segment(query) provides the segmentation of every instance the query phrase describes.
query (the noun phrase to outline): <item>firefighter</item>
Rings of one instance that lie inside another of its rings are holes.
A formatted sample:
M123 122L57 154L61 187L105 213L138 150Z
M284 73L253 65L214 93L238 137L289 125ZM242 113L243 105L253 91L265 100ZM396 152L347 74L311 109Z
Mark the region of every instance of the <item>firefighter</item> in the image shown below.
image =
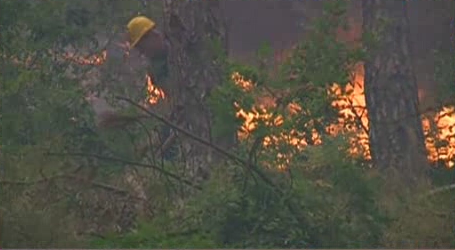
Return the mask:
M151 75L153 84L159 86L165 81L168 75L168 55L170 47L170 44L163 33L159 31L154 21L144 16L137 16L130 20L127 26L129 38L130 46L131 49L135 49L148 58L151 65ZM169 138L172 137L171 132L171 128L164 124L161 129L161 133L160 137L162 137L164 142ZM161 148L164 159L170 159L175 155L176 146L165 149Z
M136 49L141 54L148 58L151 65L151 71L149 71L149 75L151 76L153 84L158 86L163 83L168 74L168 61L167 59L169 51L169 43L162 32L158 30L154 21L144 16L138 16L131 19L127 25L128 35L131 49ZM111 127L112 128L120 128L140 118L141 117L130 117L121 115L114 112L108 111L100 113L100 117L99 126L105 128Z
M170 44L162 32L159 31L154 21L144 16L137 16L130 20L127 26L129 38L130 46L131 49L136 49L143 55L148 58L151 65L152 73L150 71L154 84L159 83L168 75L168 62L167 58L169 52Z

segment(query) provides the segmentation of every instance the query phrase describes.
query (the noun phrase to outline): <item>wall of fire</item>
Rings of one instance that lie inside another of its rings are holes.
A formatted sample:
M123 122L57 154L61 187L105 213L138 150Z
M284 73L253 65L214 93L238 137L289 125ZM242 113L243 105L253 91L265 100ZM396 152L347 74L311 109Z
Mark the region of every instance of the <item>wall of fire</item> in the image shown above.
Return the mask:
M279 51L288 49L300 39L304 39L308 24L322 13L323 1L303 0L298 1L288 0L229 0L222 3L229 26L229 47L232 57L251 62L255 50L265 41L269 42L273 48ZM435 83L433 79L434 67L434 59L433 50L440 48L448 51L453 45L450 40L450 36L454 34L455 6L455 1L447 0L436 1L420 0L408 1L411 33L414 61L418 82L424 102L431 102ZM351 27L350 33L341 34L344 39L351 41L358 39L361 33L362 16L361 7L361 0L349 1L348 15Z
M283 52L287 50L300 39L305 39L305 35L309 22L320 15L322 11L322 1L260 0L232 0L221 1L228 24L229 52L230 56L245 62L252 62L255 50L265 41L269 42L274 50ZM452 49L450 37L454 30L453 23L455 15L455 0L436 1L416 0L409 2L409 13L414 62L419 86L419 95L423 105L431 106L435 99L434 90L437 85L433 78L434 68L434 57L432 51L439 48L446 50ZM449 106L423 121L427 134L427 145L430 160L435 161L440 160L453 167L455 155L455 132L453 128L455 124L455 116ZM145 72L146 65L141 57L133 51L125 55L125 44L121 35L115 41L111 42L107 49L107 61L120 61L116 73L122 78L132 80L139 88L143 87L144 76L141 72ZM340 96L338 102L332 104L340 109L340 115L346 119L354 119L353 111L347 107L346 100L352 101L356 105L364 105L362 68L359 68L356 77L353 82L355 91L351 96ZM339 36L347 41L352 42L359 38L362 31L361 0L351 0L348 12L351 28L349 32L340 32ZM98 115L114 110L99 96L93 96L88 99L93 105ZM242 110L240 116L244 118L246 127L251 126L246 123L260 118L257 113ZM368 139L364 131L358 131L358 137L367 149ZM430 136L429 127L432 123L439 127L438 133ZM362 120L366 127L368 122L364 112ZM438 141L444 141L445 145L437 147ZM98 82L90 76L88 81L93 83ZM340 91L336 85L332 89L335 93ZM149 81L149 90L153 90L152 83ZM106 66L99 70L108 70Z
M305 39L305 34L308 28L307 24L319 16L322 11L323 1L300 1L258 0L243 1L239 0L223 1L229 28L229 51L232 57L247 62L253 62L254 52L264 41L268 42L274 50L284 53L300 39ZM429 107L433 107L438 100L438 96L435 94L438 84L434 78L435 57L433 51L439 49L454 52L455 16L455 0L435 1L415 0L408 2L408 9L411 33L413 62L417 80L421 109L425 110ZM455 155L455 117L453 107L444 107L443 109L432 113L423 119L423 124L426 135L426 143L429 154L429 159L434 162L439 161L445 162L446 166L453 167ZM340 96L339 100L332 104L340 109L341 123L347 120L355 119L357 111L348 107L347 102L363 106L365 105L363 93L363 69L359 67L350 87L354 88L354 93L349 96ZM340 38L353 44L360 38L362 31L362 21L361 0L349 0L348 15L350 26L349 32L339 32ZM358 131L356 140L360 140L365 153L365 157L369 158L367 134L363 131ZM258 116L258 113L243 113L244 118L247 122ZM358 116L361 112L361 119L364 126L368 127L368 120L364 112L358 111ZM342 92L337 85L331 88L336 93ZM337 130L342 123L329 128ZM431 126L436 128L438 132L431 132Z

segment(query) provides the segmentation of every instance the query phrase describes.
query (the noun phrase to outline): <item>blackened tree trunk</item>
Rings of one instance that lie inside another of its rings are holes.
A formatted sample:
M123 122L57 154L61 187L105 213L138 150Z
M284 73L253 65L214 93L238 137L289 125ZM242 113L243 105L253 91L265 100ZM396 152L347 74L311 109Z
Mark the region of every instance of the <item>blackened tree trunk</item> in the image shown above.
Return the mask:
M173 119L183 128L204 139L210 140L211 116L206 100L212 89L223 81L224 76L222 64L219 59L221 54L226 52L226 37L225 26L218 0L204 1L178 0L164 0L164 7L165 33L171 44L171 48L169 57L170 73L169 85L165 89L171 99L173 108ZM178 138L181 139L180 155L185 161L187 170L191 171L193 177L205 177L208 173L208 167L211 161L212 154L209 148L187 138Z
M408 180L414 180L425 168L427 162L422 125L418 109L418 91L415 77L410 59L409 25L407 16L406 1L400 0L363 0L363 31L378 35L379 41L374 48L368 48L369 57L365 64L365 92L370 124L370 145L373 162L378 169L395 169Z

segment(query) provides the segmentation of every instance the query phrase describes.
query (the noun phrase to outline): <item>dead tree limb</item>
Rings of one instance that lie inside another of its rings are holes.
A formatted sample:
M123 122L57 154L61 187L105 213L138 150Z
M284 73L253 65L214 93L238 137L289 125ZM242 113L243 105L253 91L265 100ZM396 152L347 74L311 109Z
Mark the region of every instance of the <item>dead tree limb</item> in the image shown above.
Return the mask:
M214 144L203 138L201 138L182 128L176 125L172 122L165 118L153 112L148 110L140 105L139 105L132 100L128 98L117 96L116 98L120 100L125 101L130 104L138 108L149 115L151 117L156 119L188 137L214 150L232 160L240 164L247 169L251 170L263 180L267 184L272 187L276 189L277 192L281 193L282 191L278 189L274 183L255 165L248 161L237 156Z

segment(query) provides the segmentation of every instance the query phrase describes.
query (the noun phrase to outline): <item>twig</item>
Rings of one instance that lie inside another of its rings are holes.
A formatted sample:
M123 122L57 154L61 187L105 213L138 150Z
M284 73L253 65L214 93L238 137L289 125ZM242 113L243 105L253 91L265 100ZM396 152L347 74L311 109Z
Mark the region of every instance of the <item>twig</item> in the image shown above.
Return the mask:
M6 180L0 180L0 185L33 185L46 182L50 180L51 179L61 178L63 176L61 175L53 175L55 176L48 177L45 179L40 179L29 181L24 181Z
M248 160L250 164L256 164L257 156L257 151L261 148L263 141L263 136L256 138L251 147L248 156L249 154L249 158Z
M127 190L116 187L108 184L92 181L90 181L85 178L75 175L64 175L63 178L68 178L73 179L84 182L88 182L87 181L93 186L100 188L117 193L122 194L128 194L128 196L130 192Z
M369 129L364 125L362 121L362 117L358 114L357 113L356 111L353 103L351 99L350 101L348 97L348 101L350 105L350 108L358 122L358 123L367 135L369 133ZM363 116L363 111L362 114Z
M111 161L117 162L130 165L138 166L146 168L150 168L160 172L178 181L179 181L199 190L201 190L201 188L195 184L190 181L183 179L180 177L172 173L165 170L154 165L141 163L114 157L111 157L94 154L82 153L47 153L47 155L54 156L69 156L86 157L90 157L102 160Z
M441 192L448 191L452 189L455 189L455 184L450 184L452 185L449 185L437 188L432 190L425 195L424 196L424 197L433 195Z
M105 189L105 190L120 194L127 195L136 199L142 200L146 200L145 199L137 196L131 196L130 192L128 190L122 189L118 187L103 183L99 182L92 181L82 177L76 175L70 174L58 174L48 177L43 177L43 178L31 181L22 181L4 180L0 180L0 185L34 185L51 181L51 180L60 179L73 179L78 181L87 182L91 185L98 188Z
M144 149L139 149L140 154L138 155L143 156L145 154L149 161L152 162L154 162L155 158L152 159L153 161L149 158L145 152L147 149L147 147L153 147L153 139L151 134L147 127L142 121L138 120L135 121L144 129L144 130L147 135L148 139L148 145L143 148Z
M239 163L247 170L251 171L255 173L268 185L276 192L281 195L285 193L280 189L266 176L260 171L256 165L235 155L204 139L197 136L178 126L161 116L139 105L133 101L129 99L124 97L116 96L116 99L122 100L136 107L146 113L150 116L166 124L177 131L202 144L211 148L234 161ZM305 218L300 215L300 211L297 211L297 209L291 200L286 199L285 203L287 207L298 222L302 224L306 224Z
M154 157L158 157L160 153L163 154L164 154L165 151L168 150L173 143L177 137L177 136L172 130L171 133L159 147L155 150L154 151Z
M166 124L179 132L200 143L213 149L218 152L235 161L239 163L245 167L251 169L255 173L266 183L271 186L275 188L277 192L282 193L281 190L277 189L275 184L268 178L258 169L256 165L249 163L248 161L241 158L204 139L199 137L184 129L176 125L170 121L163 117L139 105L133 101L128 98L123 97L119 96L116 96L117 99L125 101L134 106L140 109L152 117Z

